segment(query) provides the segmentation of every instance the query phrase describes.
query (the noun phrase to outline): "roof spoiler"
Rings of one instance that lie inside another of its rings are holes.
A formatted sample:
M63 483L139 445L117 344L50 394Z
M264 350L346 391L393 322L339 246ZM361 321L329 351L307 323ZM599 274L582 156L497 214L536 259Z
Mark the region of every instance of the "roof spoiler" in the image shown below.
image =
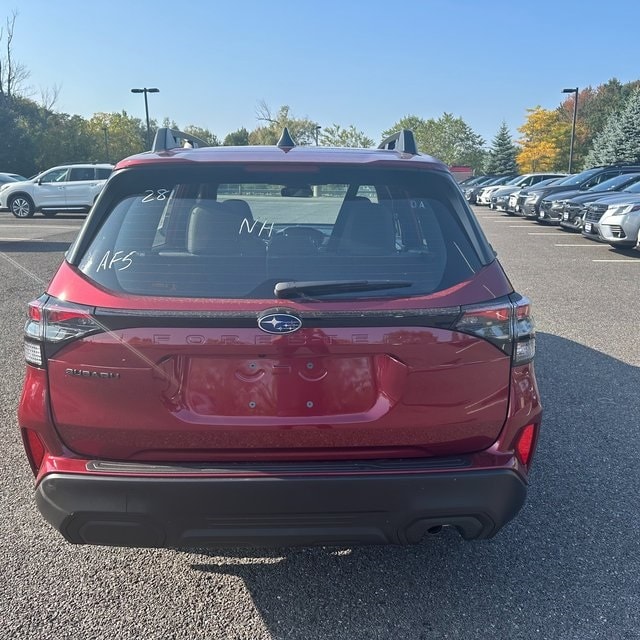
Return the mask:
M164 127L157 130L152 147L151 151L156 152L165 151L177 148L197 148L210 146L208 143L201 139L178 130Z
M395 150L413 155L417 155L418 151L413 131L408 129L403 129L395 133L384 139L378 147L380 149Z

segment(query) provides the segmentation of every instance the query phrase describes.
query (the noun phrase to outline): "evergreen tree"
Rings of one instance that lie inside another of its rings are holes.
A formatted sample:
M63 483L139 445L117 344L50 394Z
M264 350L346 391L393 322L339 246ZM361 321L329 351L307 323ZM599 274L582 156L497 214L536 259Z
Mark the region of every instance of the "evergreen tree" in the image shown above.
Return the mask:
M619 161L633 163L640 163L640 89L636 89L629 98L622 113L619 125L621 137L620 146L620 156Z
M488 159L485 168L487 173L496 175L515 174L518 172L516 158L518 150L513 142L505 121L503 121L497 133L492 142L492 146L489 152Z
M631 163L640 163L640 89L636 89L628 98L622 110L612 111L603 129L594 139L592 148L586 157L585 164L587 168L600 165L624 162Z

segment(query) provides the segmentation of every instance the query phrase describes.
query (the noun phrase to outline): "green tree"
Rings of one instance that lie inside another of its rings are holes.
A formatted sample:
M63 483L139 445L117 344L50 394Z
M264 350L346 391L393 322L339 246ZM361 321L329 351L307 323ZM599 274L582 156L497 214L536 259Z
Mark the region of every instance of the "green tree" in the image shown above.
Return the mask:
M236 131L230 133L224 138L223 145L226 146L244 146L249 145L249 133L246 128L242 127Z
M258 120L265 123L249 133L249 144L264 145L275 145L280 137L284 128L287 127L294 141L299 145L308 145L315 144L315 140L317 123L307 118L297 118L291 113L288 105L282 105L275 114L263 100L259 105L256 114Z
M586 156L593 147L595 139L604 129L611 114L615 112L621 112L630 96L640 85L640 81L634 81L623 84L615 77L594 89L589 86L579 92L574 149L573 166L582 167L586 162ZM574 94L569 94L567 98L558 108L561 121L570 126L573 120L574 100ZM568 143L560 149L559 162L560 166L567 166L570 146ZM589 163L594 161L591 153ZM593 153L598 153L596 148Z
M6 170L19 173L28 176L36 173L37 167L34 159L36 151L33 138L28 127L15 108L13 102L0 97L0 130L2 134L2 144L0 144L0 166Z
M220 146L220 141L217 136L208 129L204 128L194 125L188 125L184 130L185 133L189 134L201 139L209 145L207 146Z
M93 138L94 144L99 151L98 156L106 159L106 150L104 146L108 147L110 162L114 163L130 155L143 152L146 148L146 125L141 119L132 117L124 111L117 113L96 113L90 118L88 126ZM105 144L105 127L106 129L106 146Z
M640 89L636 89L628 98L623 109L611 113L603 129L594 139L592 148L585 160L585 166L590 167L603 164L622 163L640 163Z
M511 137L507 124L504 120L492 142L492 146L489 151L487 161L485 167L485 171L490 174L502 175L507 174L516 174L518 170L516 159L518 150Z
M482 169L485 161L484 141L482 137L474 132L470 126L461 118L445 112L440 118L426 120L414 115L405 116L390 128L383 133L383 138L401 129L406 128L413 130L419 150L433 156L450 165L468 165L477 170Z
M374 141L361 131L357 130L354 125L350 125L346 129L337 124L334 124L323 129L320 138L320 143L325 146L336 147L369 148L374 145Z

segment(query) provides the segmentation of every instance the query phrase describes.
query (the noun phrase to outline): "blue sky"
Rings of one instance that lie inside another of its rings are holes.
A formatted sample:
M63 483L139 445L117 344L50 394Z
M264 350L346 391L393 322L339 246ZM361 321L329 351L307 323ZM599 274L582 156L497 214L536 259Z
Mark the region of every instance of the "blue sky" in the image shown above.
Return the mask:
M131 87L158 87L161 93L149 96L150 116L159 119L169 117L182 126L190 124L206 127L221 137L243 126L250 130L256 126L256 107L262 99L274 109L287 103L295 115L308 117L323 125L354 125L378 141L382 131L404 116L438 117L445 111L461 117L489 143L504 118L515 136L529 106L555 107L562 101L562 88L596 86L615 76L623 82L640 78L640 3L635 0L584 1L542 0L443 0L349 1L257 0L214 1L114 0L97 2L26 0L5 0L0 16L2 20L15 8L18 12L14 37L14 56L32 72L29 81L36 100L42 87L60 86L57 110L89 117L94 113L126 110L131 115L144 118L144 98L130 93Z

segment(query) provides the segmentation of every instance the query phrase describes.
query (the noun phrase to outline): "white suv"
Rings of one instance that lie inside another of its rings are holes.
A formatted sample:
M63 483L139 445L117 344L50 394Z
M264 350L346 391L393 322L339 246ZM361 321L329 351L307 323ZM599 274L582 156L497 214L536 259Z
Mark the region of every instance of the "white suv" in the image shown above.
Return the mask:
M109 164L74 164L55 167L25 181L8 183L0 187L0 210L9 210L17 218L27 218L33 216L36 211L40 211L47 217L53 216L62 211L75 212L88 212L112 171L113 166Z

